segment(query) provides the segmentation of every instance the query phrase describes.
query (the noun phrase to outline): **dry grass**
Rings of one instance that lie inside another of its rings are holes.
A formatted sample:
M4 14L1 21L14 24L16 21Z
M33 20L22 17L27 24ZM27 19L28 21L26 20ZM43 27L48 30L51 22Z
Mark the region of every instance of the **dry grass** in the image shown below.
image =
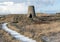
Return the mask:
M47 35L47 36L51 34L60 32L60 22L52 22L49 24L33 24L20 27L21 23L20 25L19 23L14 26L13 27L10 23L9 27L14 30L24 35L34 39L38 41L36 42L43 42L41 40L41 36L46 35ZM17 27L16 28L16 26L17 26ZM17 29L18 29L18 30L17 31Z
M0 42L21 42L17 40L13 38L13 37L3 30L0 29Z
M45 19L49 19L47 20L51 19L49 20L53 19L52 20L56 18L58 19L58 21L53 20L55 21L49 21L49 23L46 23L42 22L44 23L33 21L33 20L26 17L26 15L9 15L5 18L4 22L9 22L8 28L9 26L9 28L18 32L21 33L21 34L34 39L38 41L36 42L42 42L41 38L43 35L47 35L47 36L52 34L60 32L60 18L59 20L60 17L59 15L56 16L55 14L53 18L50 18L46 17L48 18L45 17L40 20ZM18 19L18 23L13 23L14 19L14 17L18 16L16 17L18 17L17 21ZM43 15L39 14L41 15L37 14L38 18L40 16L49 16L45 14ZM15 40L12 41L12 40L11 36L10 36L6 36L9 37L10 41L12 42L14 42ZM6 34L7 35L6 32L4 35ZM7 39L6 41L8 41ZM3 37L4 37L5 36L3 36Z

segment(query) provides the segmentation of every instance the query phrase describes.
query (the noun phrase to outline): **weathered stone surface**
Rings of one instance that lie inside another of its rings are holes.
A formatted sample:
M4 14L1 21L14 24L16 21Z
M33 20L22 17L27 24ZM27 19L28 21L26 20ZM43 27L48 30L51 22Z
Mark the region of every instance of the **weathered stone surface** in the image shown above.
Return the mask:
M34 6L29 6L28 9L28 16L26 17L32 18L36 16L35 11L35 10Z

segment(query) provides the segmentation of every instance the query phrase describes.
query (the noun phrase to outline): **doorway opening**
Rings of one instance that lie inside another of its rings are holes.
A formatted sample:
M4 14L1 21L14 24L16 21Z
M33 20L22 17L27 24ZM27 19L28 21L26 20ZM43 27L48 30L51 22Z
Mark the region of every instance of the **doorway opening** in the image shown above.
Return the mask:
M32 14L30 14L29 18L32 18Z

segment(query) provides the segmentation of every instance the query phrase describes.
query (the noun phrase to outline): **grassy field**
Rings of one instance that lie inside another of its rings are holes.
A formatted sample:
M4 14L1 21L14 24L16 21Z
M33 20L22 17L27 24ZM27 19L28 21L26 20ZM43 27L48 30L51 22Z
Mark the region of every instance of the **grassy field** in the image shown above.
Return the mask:
M37 42L43 42L43 40L41 38L42 38L42 36L46 35L47 36L53 35L58 33L60 33L60 15L46 15L46 14L45 15L40 15L41 16L37 15L38 17L33 19L29 18L26 17L26 15L8 15L1 19L0 19L1 20L0 22L8 22L9 23L8 26L11 29L16 31L20 33L23 35L27 36L27 37L33 38L34 40L36 40ZM11 35L8 34L9 34L3 31L3 30L0 30L1 32L0 31L1 34L4 39L6 42L20 42L11 37ZM5 35L3 36L3 35ZM40 17L40 18L39 17ZM17 18L17 19L16 19ZM39 19L38 18L39 18ZM40 19L40 20L39 20ZM7 38L8 38L8 39Z
M11 36L11 35L4 31L0 29L0 42L21 42L17 40Z
M49 24L33 24L20 27L20 24L19 23L15 25L14 23L14 26L10 24L8 27L9 27L13 30L17 31L17 32L21 33L21 34L34 39L38 41L36 42L42 42L42 41L41 37L45 35L48 36L53 35L57 33L60 33L60 22L52 22Z

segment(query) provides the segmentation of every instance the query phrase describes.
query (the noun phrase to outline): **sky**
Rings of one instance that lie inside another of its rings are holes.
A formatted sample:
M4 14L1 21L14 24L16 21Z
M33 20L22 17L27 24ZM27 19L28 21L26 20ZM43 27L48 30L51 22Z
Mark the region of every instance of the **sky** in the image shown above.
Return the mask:
M24 14L28 12L28 6L33 5L35 6L35 11L38 13L56 13L60 12L60 0L0 0L0 14Z

